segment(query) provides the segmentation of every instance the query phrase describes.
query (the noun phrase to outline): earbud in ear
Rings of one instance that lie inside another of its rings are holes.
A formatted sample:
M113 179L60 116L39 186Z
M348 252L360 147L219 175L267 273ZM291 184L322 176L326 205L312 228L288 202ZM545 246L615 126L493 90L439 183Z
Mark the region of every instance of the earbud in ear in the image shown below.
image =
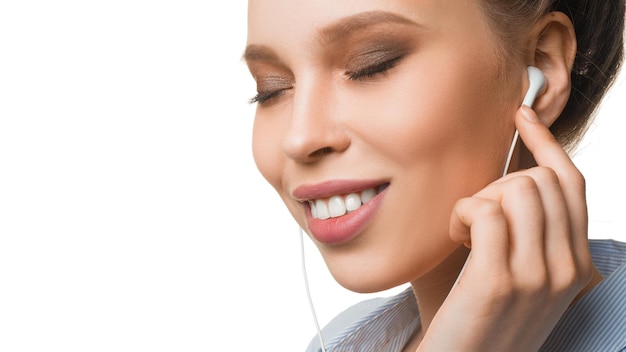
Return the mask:
M536 98L539 94L545 87L546 82L545 77L541 70L533 66L528 66L527 68L529 80L530 84L522 104L527 106L532 107Z
M529 78L529 87L525 96L522 104L532 108L533 105L536 98L544 89L546 85L546 80L544 75L541 70L533 66L528 66L527 70ZM504 177L508 172L513 153L519 137L519 133L516 128L513 138L509 151L505 164L503 174Z

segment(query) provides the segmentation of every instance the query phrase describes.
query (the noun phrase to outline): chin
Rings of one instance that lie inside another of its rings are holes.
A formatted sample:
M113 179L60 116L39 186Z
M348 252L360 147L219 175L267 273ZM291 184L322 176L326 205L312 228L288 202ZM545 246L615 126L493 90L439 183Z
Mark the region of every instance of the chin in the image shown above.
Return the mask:
M402 285L411 281L409 274L405 275L397 275L400 270L381 270L379 265L373 263L369 265L351 266L347 269L343 269L329 267L331 273L333 277L340 285L348 290L358 293L373 293L387 290Z
M377 246L377 250L373 253L334 253L330 256L324 258L332 276L340 285L349 290L358 293L373 293L388 290L404 284L413 282L428 275L448 275L453 276L463 263L468 251L464 246L450 242L430 245L426 250L411 249L410 246L399 248L383 250Z
M409 281L402 281L393 283L377 281L370 278L365 278L361 280L351 280L347 281L341 280L336 280L340 285L348 290L352 291L352 292L365 294L370 293L374 293L383 291L394 288Z

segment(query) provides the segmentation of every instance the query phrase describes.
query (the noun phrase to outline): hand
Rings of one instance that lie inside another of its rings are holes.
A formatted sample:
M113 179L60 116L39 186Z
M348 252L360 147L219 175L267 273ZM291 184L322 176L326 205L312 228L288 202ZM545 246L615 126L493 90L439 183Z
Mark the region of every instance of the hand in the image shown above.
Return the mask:
M587 214L584 179L566 153L529 107L522 107L516 114L516 125L523 141L533 155L539 166L510 174L494 182L473 196L459 200L454 209L450 225L450 235L453 240L472 248L471 255L461 279L440 308L426 332L418 351L537 351L574 298L590 281L594 272L587 240Z

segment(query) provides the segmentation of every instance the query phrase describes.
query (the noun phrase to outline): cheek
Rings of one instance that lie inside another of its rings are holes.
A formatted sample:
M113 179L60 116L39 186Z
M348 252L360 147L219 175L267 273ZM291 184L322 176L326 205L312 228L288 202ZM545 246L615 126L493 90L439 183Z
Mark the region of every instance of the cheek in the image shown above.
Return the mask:
M513 119L508 107L503 106L505 99L491 80L495 80L485 67L477 75L476 70L447 64L445 69L430 66L428 70L418 68L402 71L407 73L393 80L393 89L382 88L370 99L357 98L363 103L353 105L359 107L359 111L352 116L360 116L354 123L355 129L374 144L378 152L393 156L395 160L401 167L426 160L433 160L443 165L447 159L451 164L476 159L477 155L491 163L502 154L508 135L513 133ZM449 67L458 67L451 71Z
M378 218L363 238L362 252L354 251L354 257L342 252L322 251L333 274L339 282L353 290L368 292L390 287L419 277L436 266L458 246L448 239L448 225L451 209L458 198L473 194L495 179L499 177L513 131L511 110L507 107L501 91L492 79L490 68L485 66L477 77L473 70L448 64L458 70L421 69L415 68L404 71L385 86L373 91L362 90L353 94L345 94L341 100L353 110L340 111L340 116L352 116L349 130L356 136L354 146L358 147L368 162L375 163L392 177L392 187ZM363 257L369 259L367 279L350 268L363 267Z
M276 189L279 187L281 178L280 170L282 169L281 163L280 140L276 134L272 135L272 131L276 131L278 127L273 126L267 121L267 117L261 116L258 112L253 125L252 144L252 149L253 155L257 168L265 179Z

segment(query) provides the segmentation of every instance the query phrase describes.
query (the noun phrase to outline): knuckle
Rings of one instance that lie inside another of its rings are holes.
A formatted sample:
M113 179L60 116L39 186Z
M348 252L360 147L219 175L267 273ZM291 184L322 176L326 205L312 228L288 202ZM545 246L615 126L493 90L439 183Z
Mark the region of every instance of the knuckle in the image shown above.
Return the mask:
M530 289L534 292L541 292L545 291L548 286L549 288L549 279L548 275L546 271L542 271L534 275L534 279L530 282Z
M455 210L459 211L459 212L468 207L471 207L473 201L471 197L464 197L459 199L458 199L455 204L454 207Z
M593 266L591 265L572 262L568 265L564 265L555 276L553 279L553 287L558 292L566 292L573 291L577 292L584 287L591 281L593 274Z
M534 193L538 192L538 188L537 183L534 178L528 175L521 175L511 180L512 187L516 192L525 193Z
M557 184L559 183L559 179L557 174L555 170L551 168L542 166L538 166L533 170L534 174L534 178L540 183L553 183Z
M515 285L512 280L508 279L503 279L501 280L490 280L485 286L485 292L488 292L489 299L493 302L503 302L511 300L512 297L514 297L516 292Z
M482 199L482 201L477 202L475 210L481 217L490 218L500 217L504 215L502 207L500 203L496 201L488 199Z
M539 270L532 273L525 275L523 279L521 279L520 289L524 294L529 295L537 295L542 293L546 291L549 286L549 282L547 272L542 270Z
M575 259L573 253L569 252L567 253L563 253L559 258L557 262L554 262L551 271L551 285L556 292L565 292L575 286L578 279L578 267Z
M563 176L563 182L567 182L568 184L582 192L586 192L586 180L584 176L579 172L572 172L574 173L570 173L565 176Z
M566 292L570 290L575 289L578 285L580 279L576 271L572 268L571 270L564 270L558 273L553 280L553 286L556 292Z

